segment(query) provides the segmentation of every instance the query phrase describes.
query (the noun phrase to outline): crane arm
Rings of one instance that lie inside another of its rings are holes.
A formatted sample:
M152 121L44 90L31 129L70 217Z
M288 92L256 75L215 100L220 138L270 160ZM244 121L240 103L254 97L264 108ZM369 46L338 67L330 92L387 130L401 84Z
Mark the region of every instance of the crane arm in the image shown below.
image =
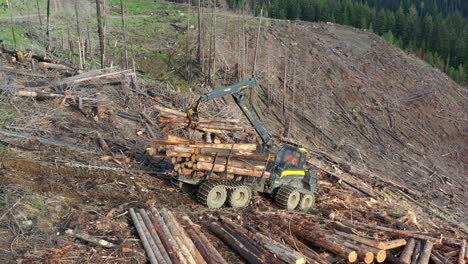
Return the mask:
M240 108L262 140L265 147L270 148L273 144L272 135L254 114L247 107L244 102L247 95L247 91L254 89L257 84L256 78L252 78L245 81L211 91L201 96L187 111L187 116L189 120L189 127L194 128L196 127L199 121L199 113L200 107L202 103L216 98L221 97L228 95L232 95L236 103ZM256 107L252 103L252 107L256 115L258 112Z

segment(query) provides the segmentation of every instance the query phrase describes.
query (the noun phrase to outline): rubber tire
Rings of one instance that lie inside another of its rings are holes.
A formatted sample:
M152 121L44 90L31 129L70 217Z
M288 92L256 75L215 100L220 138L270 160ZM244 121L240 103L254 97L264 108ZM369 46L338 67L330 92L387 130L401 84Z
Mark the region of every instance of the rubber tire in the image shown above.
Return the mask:
M282 186L278 191L275 198L277 205L283 209L292 210L296 209L299 204L301 196L299 191L294 188L295 187L287 186Z
M251 196L251 191L249 188L241 187L242 188L235 189L229 192L228 197L228 203L231 207L236 208L242 208L248 206L252 195Z
M301 201L300 201L298 209L302 211L306 212L313 208L315 205L315 198L313 194L301 194Z
M198 200L209 208L215 209L220 208L223 206L226 201L227 197L227 191L225 187L211 183L205 183L199 188L198 195Z

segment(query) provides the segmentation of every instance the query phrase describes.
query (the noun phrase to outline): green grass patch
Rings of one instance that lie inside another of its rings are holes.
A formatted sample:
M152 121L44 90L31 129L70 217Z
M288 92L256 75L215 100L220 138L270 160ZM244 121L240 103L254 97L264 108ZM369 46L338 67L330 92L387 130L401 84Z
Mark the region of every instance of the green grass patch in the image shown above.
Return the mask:
M25 29L20 26L16 25L12 27L10 26L2 27L0 27L0 39L2 39L5 45L9 47L14 47L14 39L16 39L17 49L19 50L32 44L31 40L26 37L25 36ZM13 36L13 32L12 28L14 29L14 34Z
M185 8L183 6L172 3L164 2L157 0L136 0L132 1L124 1L124 7L127 14L133 15L137 15L150 13L156 11L181 11ZM110 0L113 7L113 11L117 11L115 13L120 13L120 0Z
M17 117L16 113L12 107L11 106L3 105L1 106L0 107L0 127L1 127L13 121Z

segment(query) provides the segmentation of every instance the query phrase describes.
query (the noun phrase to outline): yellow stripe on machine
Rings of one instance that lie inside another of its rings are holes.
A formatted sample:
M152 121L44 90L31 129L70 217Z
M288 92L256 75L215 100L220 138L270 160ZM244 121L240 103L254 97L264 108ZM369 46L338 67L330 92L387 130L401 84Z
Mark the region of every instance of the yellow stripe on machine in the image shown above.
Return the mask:
M303 148L299 148L299 150L304 151L302 152L308 153L307 149Z
M286 170L281 173L280 178L287 176L292 176L290 175L299 176L305 176L305 171L303 170Z

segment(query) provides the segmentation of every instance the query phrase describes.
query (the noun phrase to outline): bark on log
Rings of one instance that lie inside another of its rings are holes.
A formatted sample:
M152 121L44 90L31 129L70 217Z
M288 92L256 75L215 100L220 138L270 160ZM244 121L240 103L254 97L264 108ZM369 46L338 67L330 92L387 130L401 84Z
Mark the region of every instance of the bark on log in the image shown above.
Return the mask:
M230 174L257 177L270 178L271 174L269 172L257 171L239 168L233 167L228 166L227 168L223 165L209 163L203 162L198 162L197 165L197 170L202 171L207 171L222 172L226 172Z
M98 245L105 248L114 248L115 246L114 244L105 240L94 237L90 235L81 233L77 233L73 230L72 229L68 229L67 231L66 229L66 234L77 238L93 244Z
M142 218L140 214L136 212L136 216L138 220L141 225L141 227L145 236L148 241L151 248L159 264L160 263L166 263L164 258L156 245L149 232L145 224L144 223Z
M192 154L188 152L177 152L173 150L167 150L166 152L166 156L169 157L183 157L190 158ZM179 160L178 162L180 162Z
M151 208L151 211L155 217L158 223L161 227L172 246L177 255L180 262L184 264L188 263L185 257L182 253L180 249L178 244L170 231L163 218L156 209L157 208Z
M343 237L372 247L380 249L385 250L385 245L383 242L377 241L376 241L362 237L356 235L343 232L339 231L335 231L336 234Z
M44 69L48 69L65 70L72 70L69 67L61 64L57 64L44 62L40 62L39 65L40 68Z
M458 264L463 264L467 263L465 262L466 252L467 254L466 249L466 240L464 240L463 239L462 244L460 247L460 251L458 257Z
M411 262L411 257L412 257L416 242L417 241L413 238L409 238L408 242L400 256L400 259L402 263L406 264L410 264Z
M254 152L258 149L256 144L193 144L195 145L190 145L187 147L194 148L211 148L218 149L233 150L237 151Z
M150 236L163 258L166 263L171 263L170 257L157 233L146 212L144 209L139 209L139 213L146 227L149 232Z
M188 216L184 216L183 218L187 223L186 231L192 239L196 246L199 250L208 264L227 264L227 262L216 249L212 244L205 236L197 226L192 222Z
M245 259L248 263L253 264L262 264L264 263L262 259L261 259L255 254L248 249L238 240L225 229L218 224L214 222L209 225L210 230L217 236L222 240L240 256Z
M357 243L351 243L347 241L341 241L342 245L346 246L347 247L356 251L358 260L360 260L367 264L373 263L375 258L374 253L370 251L363 249L357 245L359 244Z
M434 243L435 242L430 241L426 241L423 249L419 258L418 263L419 264L428 264L429 262L430 257L431 253Z
M309 227L301 225L301 221L293 220L291 224L292 225L288 225L293 233L297 236L319 247L323 248L332 253L338 256L343 258L352 263L356 262L357 258L357 252L342 245L335 239L329 235L323 230L315 226Z
M171 260L173 264L177 264L181 263L174 248L171 244L169 240L169 238L164 232L162 228L158 223L157 219L151 211L148 212L148 217L149 217L163 245Z
M411 264L417 264L421 251L422 245L420 240L416 240L416 244L411 258Z
M266 162L267 160L272 161L274 161L274 157L272 155L256 153L244 152L227 150L225 149L205 148L201 148L199 152L200 152L201 155L209 156L213 156L217 155L218 157L222 157L224 158L229 157L242 160L243 159L254 161L259 161Z
M305 257L298 252L293 250L278 242L262 234L258 233L254 233L253 238L261 244L267 249L274 254L280 259L287 263L305 264Z
M175 224L169 217L166 212L162 211L160 212L168 228L176 242L177 242L179 249L184 256L188 263L192 264L196 264L197 263L194 256L191 253L189 249L184 241L183 235L180 233Z
M228 163L228 158L216 158L216 164L222 165L225 166L227 162L229 166L253 170L261 171L266 169L264 163L261 165L254 161L252 161L254 162L237 160L236 158L230 157ZM209 156L196 155L192 155L191 159L192 159L193 162L207 162L212 163L215 161L215 157Z
M158 264L158 260L156 258L146 237L135 213L133 208L129 209L132 220L136 228L141 240L144 247L146 253L151 264Z
M404 239L396 239L394 240L383 242L383 246L381 249L379 246L379 249L386 250L394 249L400 247L405 246L407 243L408 242Z
M101 135L98 132L97 137L99 145L103 151L110 151L110 147L109 146Z
M205 264L207 263L193 242L185 231L175 217L172 212L165 208L161 211L168 215L169 219L175 226L181 235L183 241L196 261L197 264Z

